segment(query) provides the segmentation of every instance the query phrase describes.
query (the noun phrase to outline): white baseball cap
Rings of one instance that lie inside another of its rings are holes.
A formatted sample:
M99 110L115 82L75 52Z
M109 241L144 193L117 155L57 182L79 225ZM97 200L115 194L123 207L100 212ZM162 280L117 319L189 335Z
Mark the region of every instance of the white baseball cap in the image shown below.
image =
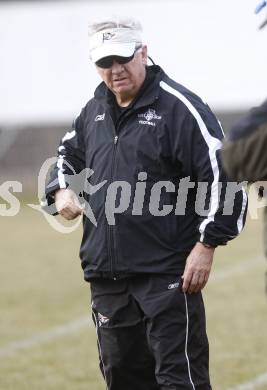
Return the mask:
M136 29L132 29L128 27L111 27L113 28L108 28L98 31L91 35L90 40L89 48L90 54L90 58L94 63L103 58L109 56L116 56L129 57L133 55L135 50L139 43L141 46L142 41L140 32Z

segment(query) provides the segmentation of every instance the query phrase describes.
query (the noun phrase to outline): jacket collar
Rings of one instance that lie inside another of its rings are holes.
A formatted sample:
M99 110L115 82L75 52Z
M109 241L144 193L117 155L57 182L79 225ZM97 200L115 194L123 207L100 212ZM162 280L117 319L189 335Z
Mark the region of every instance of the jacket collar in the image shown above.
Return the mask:
M135 109L146 106L154 102L158 97L160 89L160 82L163 78L164 72L158 65L147 66L147 73L146 80L143 82L147 85L141 87L136 98L131 104ZM100 103L109 108L114 102L114 96L112 92L107 88L103 81L96 89L94 95L96 100ZM150 80L146 84L147 76Z

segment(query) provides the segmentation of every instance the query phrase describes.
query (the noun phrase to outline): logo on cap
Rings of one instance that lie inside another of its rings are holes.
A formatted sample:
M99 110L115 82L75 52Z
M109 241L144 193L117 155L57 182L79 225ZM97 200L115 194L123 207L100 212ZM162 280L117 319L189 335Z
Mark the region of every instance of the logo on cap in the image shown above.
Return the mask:
M103 41L112 39L113 36L115 36L115 33L107 32L108 33L103 33Z

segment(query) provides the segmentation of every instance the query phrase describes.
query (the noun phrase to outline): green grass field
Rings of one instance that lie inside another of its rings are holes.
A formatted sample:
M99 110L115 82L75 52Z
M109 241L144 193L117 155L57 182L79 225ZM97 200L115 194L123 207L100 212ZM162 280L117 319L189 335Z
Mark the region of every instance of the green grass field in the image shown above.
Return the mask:
M25 205L16 217L0 217L1 254L0 295L1 318L0 325L0 390L89 390L104 390L105 386L98 369L98 363L95 330L91 325L81 327L64 335L55 334L55 327L63 326L86 316L90 319L89 296L89 286L83 280L83 276L78 257L81 230L65 235L55 232L48 224L41 214ZM262 255L261 230L261 221L249 220L246 229L240 237L224 248L217 250L211 281L204 291L210 347L211 378L214 390L226 390L248 381L267 371L267 301L264 295L264 273L266 265ZM26 346L18 348L16 343L28 339ZM51 334L55 336L49 340L43 340L42 335ZM267 384L258 388L267 389ZM35 340L31 346L29 340Z

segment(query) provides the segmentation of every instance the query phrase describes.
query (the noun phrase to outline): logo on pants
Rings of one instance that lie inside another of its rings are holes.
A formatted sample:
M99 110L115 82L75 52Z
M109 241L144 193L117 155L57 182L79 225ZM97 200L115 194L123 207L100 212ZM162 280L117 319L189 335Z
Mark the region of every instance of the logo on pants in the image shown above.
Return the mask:
M174 283L168 285L168 290L176 288L180 287L179 286L179 282Z
M105 316L100 313L98 313L97 316L98 321L98 325L101 326L107 323L108 323L109 319L109 318Z

